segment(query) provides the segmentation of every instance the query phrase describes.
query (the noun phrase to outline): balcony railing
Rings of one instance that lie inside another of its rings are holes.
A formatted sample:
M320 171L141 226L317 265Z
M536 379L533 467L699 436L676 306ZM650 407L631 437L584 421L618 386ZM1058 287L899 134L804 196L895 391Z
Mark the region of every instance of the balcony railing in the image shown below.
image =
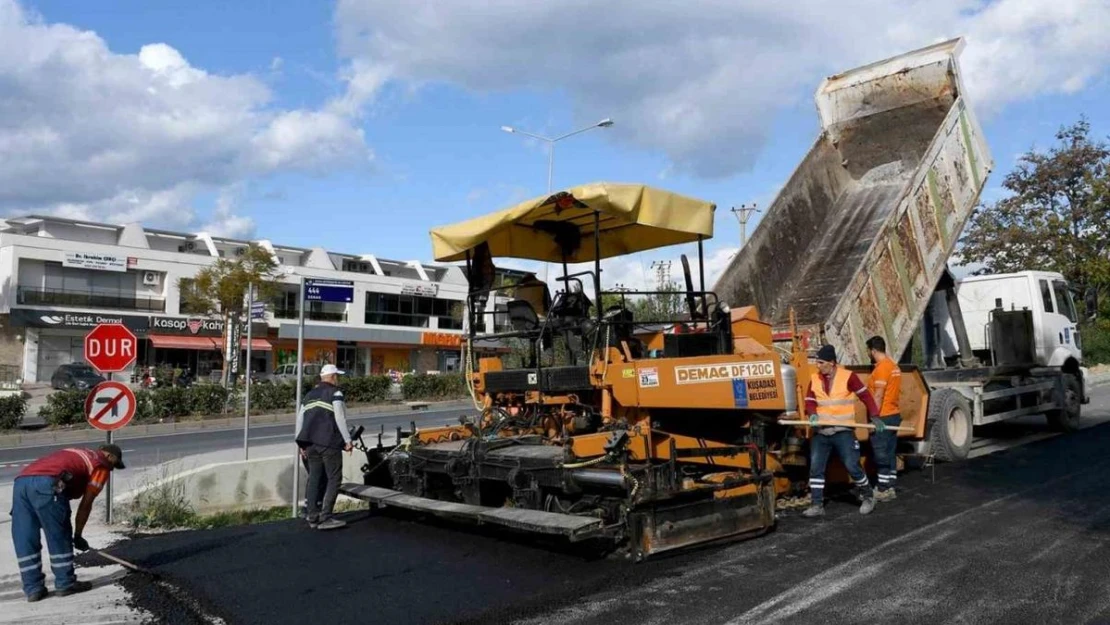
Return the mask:
M165 299L158 297L150 297L89 291L27 287L19 286L17 290L18 303L22 305L81 307L160 312L165 312Z
M339 312L312 310L310 309L305 311L305 319L310 320L332 322L345 322L349 319L347 311ZM274 319L299 319L299 310L295 308L278 307L273 310Z

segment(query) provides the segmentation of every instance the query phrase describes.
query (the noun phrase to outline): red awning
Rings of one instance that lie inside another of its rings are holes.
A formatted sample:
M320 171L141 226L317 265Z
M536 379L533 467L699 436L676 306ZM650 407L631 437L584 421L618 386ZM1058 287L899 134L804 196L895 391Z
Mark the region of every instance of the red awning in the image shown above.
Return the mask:
M266 338L251 338L251 348L252 352L265 351L272 351L272 345ZM247 346L247 341L244 337L241 341L241 347L244 351Z
M212 350L220 351L220 346L215 339L208 337L165 335L150 334L148 336L154 347L167 349Z

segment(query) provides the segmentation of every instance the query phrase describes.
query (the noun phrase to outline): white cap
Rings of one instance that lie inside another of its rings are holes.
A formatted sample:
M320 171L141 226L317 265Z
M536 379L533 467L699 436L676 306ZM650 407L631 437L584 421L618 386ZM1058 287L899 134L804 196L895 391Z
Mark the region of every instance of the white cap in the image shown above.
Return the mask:
M322 367L320 372L320 376L335 375L343 375L346 373L338 369L335 365L331 364L327 364Z

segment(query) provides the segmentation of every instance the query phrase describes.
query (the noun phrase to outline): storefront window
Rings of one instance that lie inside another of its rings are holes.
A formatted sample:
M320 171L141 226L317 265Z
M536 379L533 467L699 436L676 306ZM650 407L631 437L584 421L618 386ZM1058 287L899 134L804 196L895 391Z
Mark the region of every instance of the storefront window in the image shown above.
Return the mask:
M390 294L384 294L367 292L365 323L372 324L429 328L431 316L438 317L439 329L462 329L462 311L461 302L426 297Z

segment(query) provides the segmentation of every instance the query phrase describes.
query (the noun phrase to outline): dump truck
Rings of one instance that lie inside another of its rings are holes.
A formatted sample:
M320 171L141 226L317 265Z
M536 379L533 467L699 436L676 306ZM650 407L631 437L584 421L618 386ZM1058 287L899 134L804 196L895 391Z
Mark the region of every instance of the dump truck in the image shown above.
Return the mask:
M965 42L958 38L828 77L814 95L822 129L817 139L712 289L729 305L754 305L773 326L777 343L787 349L796 338L812 351L824 344L834 345L841 362L863 366L870 361L865 344L870 336L883 336L890 354L908 365L915 336L930 347L937 342L937 317L950 337L947 361L928 353L929 368L920 371L931 395L925 420L908 420L915 432L899 434L916 454L951 461L966 458L971 448L973 427L1029 414L1044 414L1058 430L1076 429L1082 403L1089 401L1080 345L1071 339L1077 331L1071 295L1061 276L1048 277L1049 291L1027 275L956 281L947 266L993 167L993 158L964 90L958 59ZM968 294L986 284L1026 294L1020 298L1006 297L999 310ZM969 327L960 306L975 306L976 318ZM1045 316L1040 294L1045 292L1049 315ZM979 338L996 337L991 350ZM1073 310L1069 318L1051 312Z

